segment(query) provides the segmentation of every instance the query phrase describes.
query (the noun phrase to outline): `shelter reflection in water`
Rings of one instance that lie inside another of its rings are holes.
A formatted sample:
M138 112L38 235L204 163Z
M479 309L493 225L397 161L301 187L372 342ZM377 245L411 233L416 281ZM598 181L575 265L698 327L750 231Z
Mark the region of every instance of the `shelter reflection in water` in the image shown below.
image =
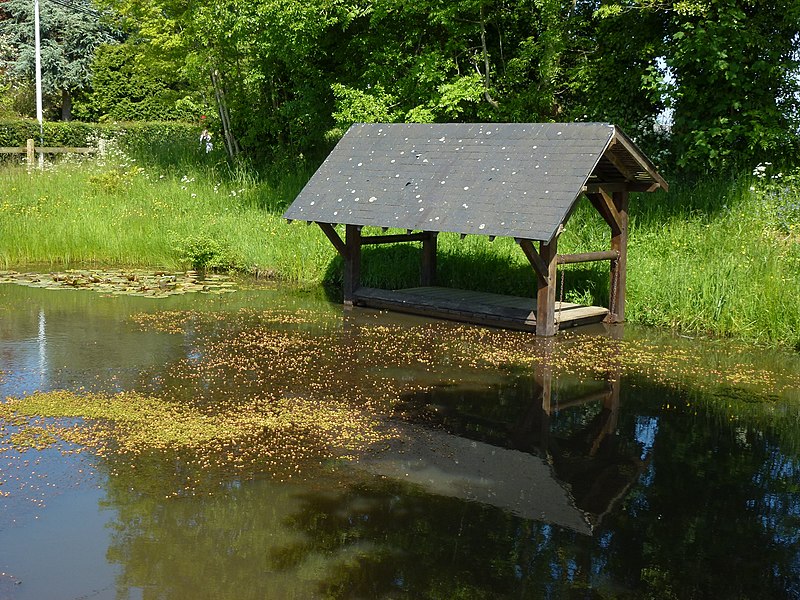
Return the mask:
M625 494L646 467L648 457L637 443L624 443L616 434L620 397L620 378L611 376L596 389L583 389L563 397L552 390L552 375L547 368L537 368L536 374L512 393L525 397L526 403L515 402L512 413L487 416L484 411L471 412L472 400L486 399L486 391L467 385L439 386L406 395L398 411L400 436L372 454L360 458L357 466L372 473L418 486L429 493L479 502L500 508L522 517L550 523L588 535ZM559 417L570 425L554 432L551 422ZM580 417L571 419L564 413L580 411Z

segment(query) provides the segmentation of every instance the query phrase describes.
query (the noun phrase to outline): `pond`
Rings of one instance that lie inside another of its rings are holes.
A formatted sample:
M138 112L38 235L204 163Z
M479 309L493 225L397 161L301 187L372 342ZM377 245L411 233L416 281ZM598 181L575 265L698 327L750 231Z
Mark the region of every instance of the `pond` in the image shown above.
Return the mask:
M701 340L628 326L567 331L552 339L361 309L347 310L316 292L287 291L240 282L234 293L190 293L154 298L85 290L55 290L0 284L0 459L0 599L164 598L800 598L800 356L723 341Z

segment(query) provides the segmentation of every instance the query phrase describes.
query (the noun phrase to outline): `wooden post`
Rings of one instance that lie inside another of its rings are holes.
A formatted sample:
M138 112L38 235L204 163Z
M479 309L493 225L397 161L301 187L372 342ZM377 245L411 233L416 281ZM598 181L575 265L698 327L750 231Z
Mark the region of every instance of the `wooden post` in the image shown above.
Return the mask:
M344 273L343 290L344 304L351 306L354 304L354 298L356 290L360 287L361 244L361 234L359 226L347 224L345 231L345 244L347 251L344 261Z
M29 169L33 165L35 156L35 148L33 139L27 139L26 149L27 151L27 165Z
M611 250L618 252L618 258L611 261L610 277L609 315L606 320L610 323L620 323L624 321L625 313L627 258L628 232L628 211L629 193L625 191L613 192L613 203L618 215L619 231L612 231L611 244Z
M421 270L421 286L432 286L436 284L437 258L437 242L438 236L437 232L428 232L422 243Z
M547 337L555 335L556 331L555 318L555 310L557 279L557 235L550 243L540 242L539 254L547 269L547 278L537 277L536 335Z
M541 411L540 450L545 456L549 455L549 450L548 446L551 418L554 408L552 405L552 355L553 349L552 340L546 339L540 341L541 356L542 362L538 363L534 368L534 377L536 384L540 387L541 399Z

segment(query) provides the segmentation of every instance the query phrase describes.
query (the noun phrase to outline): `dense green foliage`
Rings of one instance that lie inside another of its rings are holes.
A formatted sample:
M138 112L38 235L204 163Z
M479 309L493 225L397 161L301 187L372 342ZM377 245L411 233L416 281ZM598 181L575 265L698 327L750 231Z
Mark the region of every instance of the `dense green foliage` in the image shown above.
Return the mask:
M675 111L673 134L677 163L683 166L696 162L715 168L739 159L769 160L786 149L798 150L798 31L800 20L800 2L793 0L753 0L742 2L731 0L717 0L710 3L698 3L692 11L669 13L666 22L670 37L667 63L676 76L676 81L669 92Z
M76 115L86 120L196 119L202 114L218 114L221 137L231 156L243 149L251 159L306 155L319 158L351 123L361 121L608 121L620 125L664 169L693 176L771 161L794 166L800 157L800 0L670 0L662 3L654 0L459 0L443 3L436 0L254 0L199 0L189 3L176 0L98 0L106 20L126 36L122 45L108 46L111 31L83 13L68 14L56 4L43 0L46 44L45 80L48 90L82 89L92 71L91 88L76 99ZM31 80L29 26L30 2L7 0L0 15L0 93L7 111L8 96L31 99L20 81Z
M43 125L45 144L53 146L86 147L91 145L91 139L99 128L94 124L75 122L59 122L45 121ZM25 146L28 139L34 139L38 143L40 135L39 125L37 121L32 119L19 119L13 118L0 120L0 146L11 147L20 147Z
M187 81L175 69L174 63L157 56L145 55L135 43L128 42L123 44L107 45L98 48L92 64L92 88L75 106L75 115L83 120L144 121L191 120L204 111L202 103Z
M354 121L611 121L620 125L663 165L697 173L771 160L791 163L798 158L798 59L800 0L725 0L720 2L629 0L566 3L555 0L460 0L453 2L390 0L351 1L239 0L184 2L157 0L145 4L131 0L103 0L136 43L139 60L156 52L208 99L214 95L230 113L232 133L251 155L319 153Z
M52 104L60 108L61 118L71 120L72 95L88 86L90 77L89 67L96 48L104 44L114 43L117 38L113 30L103 23L100 14L93 9L90 0L80 0L68 8L60 3L42 1L40 11L42 90L44 95L50 96ZM34 3L27 0L6 0L2 6L6 18L0 18L0 34L9 46L4 70L11 79L33 82L35 78L34 23Z
M184 155L194 164L197 158L194 151L198 146L198 127L182 122L139 122L107 123L61 122L45 121L43 125L45 146L86 147L96 147L99 139L103 138L109 141L114 141L123 150L156 162L162 159L173 163L177 157ZM29 119L0 119L0 146L11 147L21 147L26 145L27 139L35 139L38 146L40 133L37 121Z

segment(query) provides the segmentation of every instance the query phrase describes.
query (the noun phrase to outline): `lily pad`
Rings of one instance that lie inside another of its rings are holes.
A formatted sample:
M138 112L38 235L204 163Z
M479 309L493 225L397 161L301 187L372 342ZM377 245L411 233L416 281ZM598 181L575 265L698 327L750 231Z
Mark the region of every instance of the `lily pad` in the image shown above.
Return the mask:
M7 283L50 289L87 289L110 295L127 295L154 298L163 298L171 295L195 292L221 294L235 291L235 282L223 275L213 274L203 277L194 271L180 272L167 272L163 271L151 272L135 270L115 271L91 270L68 270L63 272L45 273L21 273L14 271L0 271L0 284Z

